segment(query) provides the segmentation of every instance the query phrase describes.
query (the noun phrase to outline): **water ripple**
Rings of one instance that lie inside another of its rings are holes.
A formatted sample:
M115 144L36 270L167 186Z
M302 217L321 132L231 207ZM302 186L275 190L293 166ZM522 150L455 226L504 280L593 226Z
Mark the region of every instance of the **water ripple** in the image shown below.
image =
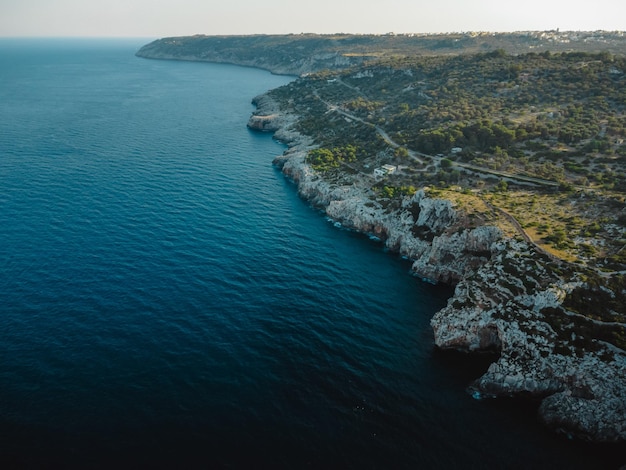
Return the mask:
M537 430L532 414L512 407L505 412L472 401L454 371L433 362L429 317L445 303L449 290L422 284L407 275L409 264L384 253L380 245L351 232L339 231L308 207L269 162L283 149L268 136L249 132L243 124L251 109L248 98L291 79L255 70L204 64L137 60L128 48L103 47L98 52L73 44L8 54L0 39L0 69L13 76L0 89L0 353L0 450L13 449L0 458L16 457L26 466L99 466L180 464L181 458L211 466L264 467L447 468L485 465L482 449L488 449L496 467L516 462L520 447L530 468L555 464L582 468L595 456L550 439Z

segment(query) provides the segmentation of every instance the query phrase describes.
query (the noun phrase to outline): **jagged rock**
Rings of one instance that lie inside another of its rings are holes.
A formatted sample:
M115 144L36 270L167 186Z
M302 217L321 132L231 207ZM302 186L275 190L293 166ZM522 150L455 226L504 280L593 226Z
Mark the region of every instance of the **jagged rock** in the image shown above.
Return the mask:
M247 124L248 127L254 130L269 132L275 132L280 129L285 127L287 124L285 115L279 112L280 108L276 102L266 95L259 95L252 100L252 103L256 105L257 109L250 117Z
M584 387L553 394L545 399L541 404L539 412L544 423L568 435L579 437L585 439L592 437L596 441L613 442L623 440L626 433L626 420L618 418L626 415L626 397L622 390L617 390L613 393L604 393L600 396L595 396L588 385ZM609 376L607 380L612 381Z
M414 261L412 270L423 277L442 282L451 283L460 280L467 274L485 263L490 255L492 249L492 245L502 237L501 231L496 227L479 227L472 229L466 229L450 234L444 234L434 237L427 250L413 257Z
M255 112L250 117L247 126L252 129L262 131L274 132L274 138L288 145L290 153L279 157L276 163L280 165L291 158L293 152L310 148L313 146L312 139L293 130L293 126L297 120L297 117L280 111L280 105L267 94L263 94L253 98L252 102L257 108Z
M420 189L413 197L413 201L419 205L420 211L416 225L423 226L430 228L433 232L441 232L453 225L457 220L457 215L450 201L441 199L433 199L426 197L424 190Z
M597 441L614 441L626 439L626 354L614 347L606 359L600 359L600 354L587 351L565 354L556 350L556 345L568 345L567 340L558 337L543 313L545 309L560 307L567 291L575 286L547 273L533 264L541 281L533 285L529 292L519 280L526 268L523 262L529 260L530 248L524 243L508 240L498 243L499 254L457 285L454 296L445 308L435 314L431 321L437 346L468 351L478 351L496 347L500 352L500 358L471 386L479 395L490 396L528 394L544 398L539 411L543 421L552 427L572 435ZM599 343L598 350L607 352Z

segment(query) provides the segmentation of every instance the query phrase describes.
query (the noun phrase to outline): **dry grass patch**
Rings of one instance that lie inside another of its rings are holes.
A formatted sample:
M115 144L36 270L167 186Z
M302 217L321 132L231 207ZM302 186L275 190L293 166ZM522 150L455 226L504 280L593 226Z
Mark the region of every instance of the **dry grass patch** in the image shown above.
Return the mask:
M596 224L596 214L590 213L584 205L577 204L570 194L559 193L555 194L539 193L534 193L527 191L510 191L504 194L492 194L487 196L491 203L505 210L517 220L531 240L546 251L564 260L572 262L581 261L582 239L600 239L603 235L599 232L590 234L588 228Z

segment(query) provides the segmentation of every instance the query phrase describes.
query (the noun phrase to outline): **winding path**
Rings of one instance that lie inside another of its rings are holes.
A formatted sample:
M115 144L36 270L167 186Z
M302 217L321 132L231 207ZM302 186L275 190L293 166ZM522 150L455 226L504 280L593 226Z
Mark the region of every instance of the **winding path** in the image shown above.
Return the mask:
M510 181L514 181L526 184L531 184L555 187L560 183L539 178L515 174L499 171L486 169L482 167L466 163L458 162L453 162L453 166L459 167L473 172L479 174L496 176ZM325 104L329 112L336 112L348 118L359 122L370 127L374 128L377 132L389 146L395 149L402 147L401 145L394 141L384 129L378 125L373 124L353 114L346 111L339 106L331 103L321 98L317 89L314 89L313 93L315 97ZM424 160L421 157L429 158L438 163L444 158L419 152L411 149L407 149L410 158L420 164L424 164ZM358 87L351 86L340 79L336 79L336 83L340 84L358 93L365 99L367 98Z
M453 167L459 167L479 175L490 175L519 183L553 187L558 187L559 183L539 178L486 169L482 167L462 162L453 162ZM486 205L500 214L516 229L526 242L534 246L537 251L553 260L558 262L571 263L551 253L536 243L515 217L502 208L498 207L483 199ZM329 112L337 112L345 117L359 122L375 129L389 146L395 149L403 147L393 140L383 128L367 121L346 111L339 106L328 102L321 98L317 89L313 89L314 96L327 106ZM424 160L419 157L429 158L438 164L445 158L427 154L413 150L407 149L410 158L420 164L424 165ZM598 268L590 267L600 276L606 278L615 275L626 274L626 271L618 272L605 272ZM356 92L367 100L367 96L357 87L352 86L337 78L336 82ZM360 171L362 175L370 176Z

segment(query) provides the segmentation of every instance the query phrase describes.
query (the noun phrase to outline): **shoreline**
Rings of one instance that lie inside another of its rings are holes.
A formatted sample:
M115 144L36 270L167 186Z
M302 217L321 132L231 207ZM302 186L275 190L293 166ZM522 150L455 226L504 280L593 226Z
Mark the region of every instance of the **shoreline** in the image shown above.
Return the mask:
M475 398L528 396L541 401L538 417L546 426L569 437L600 443L626 442L626 352L605 341L585 338L585 328L595 327L594 321L567 310L564 301L575 289L589 287L584 279L597 273L570 267L543 254L533 245L505 234L498 227L485 225L472 227L463 224L463 214L448 200L429 197L425 187L402 201L401 206L389 212L385 209L367 184L357 180L329 183L305 163L307 151L317 147L312 139L293 130L299 117L285 111L270 96L271 90L252 99L256 108L248 122L248 128L273 133L274 138L288 147L273 163L296 184L300 196L346 228L378 237L387 248L411 260L413 273L425 279L455 285L454 293L445 307L434 315L431 321L436 346L441 349L453 349L470 353L484 351L499 352L499 357L470 387ZM216 52L205 51L202 55L181 56L174 37L145 45L136 55L145 58L199 61L249 66L279 74L284 64L277 64L265 57L246 59L231 54L231 60ZM330 68L342 65L335 53L289 65L288 75L304 74L323 64Z
M550 313L561 308L567 293L580 284L575 275L568 279L557 276L551 268L555 261L546 257L527 242L508 237L496 226L463 227L461 215L449 200L430 198L423 187L410 197L405 197L399 209L388 212L376 201L372 205L368 185L358 180L342 185L326 181L304 162L308 150L316 147L313 140L292 129L299 117L284 112L267 92L252 99L256 109L248 121L248 127L257 131L272 132L275 139L287 145L287 149L272 162L296 184L299 195L343 227L379 238L389 250L411 260L413 274L427 280L455 285L454 293L444 308L435 314L431 320L436 346L441 349L452 349L466 352L495 351L500 355L470 387L474 398L516 397L529 396L540 400L539 419L551 429L568 436L594 442L620 442L626 440L626 352L606 344L596 351L576 351L563 348L562 341L550 326ZM426 239L414 235L414 227L426 228L430 236Z

